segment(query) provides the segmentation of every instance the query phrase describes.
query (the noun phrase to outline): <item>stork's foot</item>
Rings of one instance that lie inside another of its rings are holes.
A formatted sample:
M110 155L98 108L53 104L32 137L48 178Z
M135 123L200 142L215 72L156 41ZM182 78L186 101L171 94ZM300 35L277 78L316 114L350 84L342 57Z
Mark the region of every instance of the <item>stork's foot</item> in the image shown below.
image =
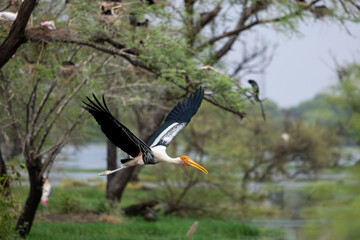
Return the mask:
M113 173L117 172L127 167L123 165L119 168L114 170L107 170L103 172L102 172L99 174L97 175L102 176L106 176Z
M106 170L108 171L104 171L98 174L100 176L106 176L112 173L114 171Z

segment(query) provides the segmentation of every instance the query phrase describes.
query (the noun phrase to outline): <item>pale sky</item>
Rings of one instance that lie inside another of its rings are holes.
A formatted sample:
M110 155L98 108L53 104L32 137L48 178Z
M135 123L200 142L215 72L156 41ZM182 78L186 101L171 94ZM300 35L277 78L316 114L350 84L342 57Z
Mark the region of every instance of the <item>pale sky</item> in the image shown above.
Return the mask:
M336 83L335 63L332 56L334 56L339 64L350 63L356 61L360 63L360 24L347 24L348 28L352 35L348 34L340 24L328 23L323 23L314 21L310 24L302 24L300 30L303 36L292 36L290 37L272 30L261 31L260 34L268 39L273 43L277 43L278 47L271 63L263 75L254 77L259 83L263 96L274 101L281 107L289 107L294 106L303 101L310 99L320 92L325 90Z

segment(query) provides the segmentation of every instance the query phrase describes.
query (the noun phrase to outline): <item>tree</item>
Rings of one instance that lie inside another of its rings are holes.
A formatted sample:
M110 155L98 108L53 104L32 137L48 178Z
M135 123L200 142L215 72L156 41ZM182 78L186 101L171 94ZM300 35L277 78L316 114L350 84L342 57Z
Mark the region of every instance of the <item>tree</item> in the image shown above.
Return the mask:
M9 59L15 54L17 50L20 46L22 44L26 41L25 36L25 28L27 24L31 14L34 9L37 2L36 0L26 0L21 6L18 13L19 17L17 17L10 29L9 33L5 39L0 46L0 70L4 66ZM9 6L10 7L11 3Z
M360 96L359 92L360 76L360 68L359 64L354 63L346 66L338 67L337 71L338 75L338 86L334 89L335 93L335 97L332 97L331 102L335 103L340 106L348 110L346 115L347 117L345 125L349 132L351 132L354 138L359 142L360 140L359 135L360 137Z
M269 46L264 46L249 52L245 41L241 42L244 49L242 56L233 68L223 66L226 62L225 58L231 49L235 48L240 37L248 31L261 25L273 23L285 29L295 29L297 20L308 17L308 12L312 13L313 17L321 19L355 20L358 15L356 3L349 1L333 1L329 1L326 7L317 1L302 2L296 1L236 1L224 1L204 2L193 0L186 0L181 4L174 3L156 4L152 7L135 6L129 10L138 13L136 17L152 16L149 29L135 29L134 33L123 37L121 41L130 44L139 44L140 52L138 66L143 68L154 74L159 79L165 83L171 83L188 92L195 84L204 84L213 93L206 96L207 101L243 118L244 101L237 96L245 97L240 80L245 77L247 73L261 71L271 59L269 52ZM128 169L118 173L121 177L124 173L123 179L130 179L129 172L134 170ZM159 21L161 28L151 25L151 21ZM232 30L225 30L222 26L231 26ZM234 13L240 9L240 14ZM345 15L341 10L345 9ZM145 139L149 136L141 136ZM220 68L222 72L215 68Z
M63 67L56 57L68 56L70 51L59 50L56 45L48 46L44 44L34 47L29 51L22 51L22 57L15 58L0 71L0 79L1 111L0 120L2 124L1 133L11 139L12 143L17 145L19 150L16 154L21 154L29 176L30 190L16 227L22 237L29 233L41 196L44 177L50 170L55 158L69 139L70 135L82 119L82 112L74 100L75 97L88 81L88 79L78 74L63 75ZM10 154L5 152L2 156L6 159L1 163L6 170L6 162L14 161ZM77 66L88 63L91 59L81 62Z
M160 182L160 187L148 194L150 199L160 201L165 208L165 215L174 213L193 216L200 214L210 214L220 216L229 216L229 204L232 211L237 208L246 213L248 199L255 200L263 197L262 193L252 191L249 187L250 183L266 183L275 181L280 179L285 181L298 177L314 179L322 169L331 165L336 154L339 142L335 130L319 125L309 124L299 119L292 119L284 120L280 109L273 103L267 101L264 106L269 117L265 123L258 108L250 107L247 111L247 117L242 120L235 118L229 113L225 113L211 105L204 103L196 116L182 133L172 143L168 150L170 154L177 155L187 152L193 155L195 161L200 161L209 170L209 176L204 176L195 171L189 171L178 166L163 166L159 164L146 170L145 178L151 175L151 179L156 178L156 182ZM282 138L285 125L288 138Z
M222 114L221 118L206 120L216 115L216 109L208 108L206 112L202 112L203 116L197 123L198 127L194 126L191 136L196 136L196 143L188 139L190 145L195 146L207 154L207 164L213 165L212 170L215 177L211 182L233 200L234 204L239 201L244 202L249 195L248 190L249 181L258 182L264 182L271 181L275 178L290 179L300 176L313 178L322 169L330 165L338 144L335 131L315 124L308 124L298 119L290 119L289 122L273 121L277 115L281 115L280 109L269 111L269 119L265 123L259 113L254 109L247 109L248 117L241 121L233 118L227 114ZM286 124L288 138L282 138ZM264 109L268 104L273 107L267 102Z
M267 63L258 67L257 61L269 59L268 46L256 49L252 52L244 51L242 57L233 68L226 67L225 57L244 33L260 25L275 23L287 29L294 29L296 21L306 17L307 12L315 13L312 16L322 19L357 20L358 6L352 1L331 1L316 14L318 0L313 0L307 6L299 5L298 1L220 1L209 4L194 0L185 0L179 7L173 2L163 2L148 6L140 1L123 3L111 9L116 12L110 16L103 16L95 1L73 1L69 4L62 2L62 8L53 8L55 2L38 4L34 12L35 0L25 0L21 6L17 18L8 31L1 31L0 61L4 76L2 81L5 85L13 82L12 69L22 65L4 65L15 54L14 62L23 53L19 51L21 45L34 46L38 54L40 46L46 42L46 46L59 44L73 50L75 55L79 51L83 52L81 59L82 63L93 56L83 53L91 49L100 63L93 72L106 72L106 77L110 77L109 70L116 70L118 66L129 66L130 71L117 72L125 75L131 71L137 72L141 70L143 74L139 81L156 85L149 94L144 94L145 88L138 87L130 88L132 96L142 96L140 100L123 99L124 103L132 102L146 111L151 108L149 102L157 96L166 96L165 102L172 105L176 100L193 91L199 85L205 85L207 90L205 100L222 109L243 118L248 99L246 95L247 90L241 86L240 77L244 77L249 72L260 71ZM10 96L5 98L12 131L11 138L23 145L25 157L36 164L27 166L32 174L33 185L38 186L30 193L37 203L42 174L50 164L42 165L41 158L49 159L51 163L59 148L49 148L47 152L41 151L50 131L58 124L50 124L48 128L43 129L36 118L37 112L44 113L40 104L34 100L38 96L47 96L38 93L39 90L51 90L51 79L47 78L38 79L34 78L23 106L24 112L19 115L13 115L11 101L23 101ZM56 20L58 28L52 31L39 27L25 28L31 12L36 23L43 17ZM55 99L52 103L55 109L61 109L60 114L72 98L72 91L83 82L71 81L65 87L68 91L57 105ZM92 80L90 85L102 86L109 95L114 92L106 88L124 79L117 76L115 80L109 79L96 85ZM114 178L124 179L118 191L123 190L133 170L129 169L120 172ZM37 136L29 135L31 127L40 127L39 132L44 133L43 141L36 141ZM131 12L135 12L137 21L144 24L131 25L129 18ZM91 80L102 78L91 74L91 66L84 68ZM18 117L23 116L23 123L29 122L28 127L18 128ZM139 78L129 78L132 84L138 84ZM48 88L40 88L42 81L50 81L44 84ZM154 129L150 127L143 131L149 134ZM231 25L231 30L224 30L223 26ZM72 128L70 124L65 132L69 133ZM149 119L155 119L151 114L145 116ZM47 72L45 67L39 72ZM62 142L53 146L63 146ZM25 234L31 229L26 227ZM34 159L33 150L37 153ZM24 83L20 81L17 87ZM147 16L152 19L146 21ZM30 215L35 214L32 209ZM244 41L241 46L246 46ZM5 87L4 93L8 94Z

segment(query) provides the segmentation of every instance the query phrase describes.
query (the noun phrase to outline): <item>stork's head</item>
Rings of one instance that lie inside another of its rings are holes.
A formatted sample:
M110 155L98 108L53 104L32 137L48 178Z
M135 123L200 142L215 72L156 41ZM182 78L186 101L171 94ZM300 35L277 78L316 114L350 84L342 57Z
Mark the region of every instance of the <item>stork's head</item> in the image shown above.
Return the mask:
M180 158L182 162L182 164L183 164L187 166L191 166L196 168L200 170L206 174L208 174L208 171L203 167L191 159L187 156L181 156Z

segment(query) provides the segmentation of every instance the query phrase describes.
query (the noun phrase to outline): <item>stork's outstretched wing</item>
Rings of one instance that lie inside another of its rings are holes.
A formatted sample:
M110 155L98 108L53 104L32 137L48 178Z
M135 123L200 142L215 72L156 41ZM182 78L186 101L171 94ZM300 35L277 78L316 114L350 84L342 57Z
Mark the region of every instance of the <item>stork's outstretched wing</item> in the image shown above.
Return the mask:
M185 98L182 102L178 102L176 106L169 112L164 122L148 141L148 145L151 147L157 146L159 145L167 147L174 138L190 121L192 117L198 110L201 104L203 98L204 92L201 86L195 92L195 93L190 95L186 102Z
M151 152L150 148L139 138L135 135L126 127L117 120L114 117L110 112L107 106L103 95L102 99L103 103L102 105L93 93L93 95L95 102L94 102L87 97L88 103L83 101L86 106L83 106L83 108L90 112L96 120L101 127L102 131L106 136L113 144L121 149L132 157L136 157L140 152L144 154Z

